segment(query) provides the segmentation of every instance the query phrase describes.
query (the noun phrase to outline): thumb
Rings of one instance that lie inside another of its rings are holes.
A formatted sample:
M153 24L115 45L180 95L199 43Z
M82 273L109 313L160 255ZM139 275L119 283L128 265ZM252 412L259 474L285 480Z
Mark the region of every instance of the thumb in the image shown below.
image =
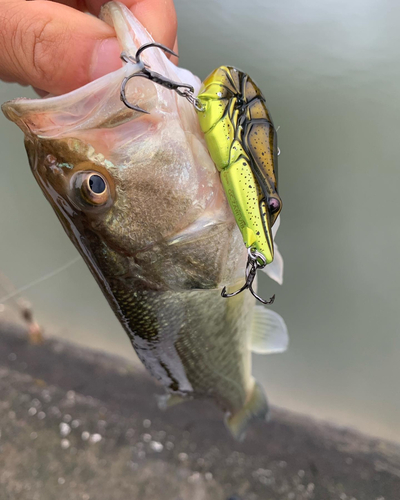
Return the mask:
M0 1L0 8L0 75L0 79L34 86L56 95L71 91L121 66L121 62L119 58L120 48L113 29L101 20L61 4L45 1L24 2L14 1Z

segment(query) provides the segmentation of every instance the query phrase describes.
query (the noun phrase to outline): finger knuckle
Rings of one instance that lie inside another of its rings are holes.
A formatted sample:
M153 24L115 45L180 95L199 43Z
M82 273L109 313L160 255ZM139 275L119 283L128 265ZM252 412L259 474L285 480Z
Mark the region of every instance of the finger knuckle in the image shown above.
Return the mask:
M34 22L35 24L32 28L31 42L27 53L28 61L31 65L32 69L39 79L43 79L50 78L50 67L52 72L57 71L57 67L53 60L53 54L55 45L57 42L57 33L51 20L45 19L37 19Z
M19 37L18 30L14 27L19 25L19 18L17 9L13 6L5 3L6 8L0 9L0 46L2 47L1 62L1 73L3 79L3 73L10 75L11 79L19 74L20 62L20 58L16 49ZM12 29L7 29L8 25L14 28Z
M29 2L29 9L22 8L20 3L5 1L0 10L0 45L2 49L0 60L1 65L0 74L9 75L11 79L25 83L29 83L35 86L39 86L43 80L51 81L59 77L62 64L54 60L55 54L60 52L60 45L59 41L63 39L62 30L59 23L54 20L49 13L45 12L42 5L35 5L35 2Z

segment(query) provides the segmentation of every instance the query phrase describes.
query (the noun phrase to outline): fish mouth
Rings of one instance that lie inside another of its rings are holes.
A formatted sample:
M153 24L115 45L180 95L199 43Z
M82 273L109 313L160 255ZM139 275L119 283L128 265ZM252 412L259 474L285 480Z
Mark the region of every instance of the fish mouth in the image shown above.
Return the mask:
M41 138L55 139L64 136L73 136L75 132L99 127L104 120L104 116L109 116L109 110L113 109L117 115L129 111L120 99L120 92L122 81L136 71L134 63L129 62L119 69L64 95L58 96L49 96L39 99L20 98L2 104L2 110L5 116L22 130L26 136L37 136ZM115 29L117 39L123 52L134 57L139 47L154 40L126 6L116 2L109 2L102 7L100 14L101 19ZM188 71L177 67L170 61L159 48L147 50L141 56L145 64L155 71L174 81L180 81L192 85L197 93L200 87L200 80ZM148 93L154 95L159 106L168 101L165 106L171 106L171 100L168 96L171 91L153 83L141 78L136 78L134 83L130 83L129 88L133 95L133 99L140 97L143 93L143 88ZM186 99L179 99L178 106L186 104ZM168 107L165 111L172 111Z

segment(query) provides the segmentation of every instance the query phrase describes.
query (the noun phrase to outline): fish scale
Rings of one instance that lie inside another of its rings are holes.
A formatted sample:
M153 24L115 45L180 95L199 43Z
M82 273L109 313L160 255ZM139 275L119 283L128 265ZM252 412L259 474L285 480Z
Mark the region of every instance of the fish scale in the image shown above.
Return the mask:
M171 292L161 293L148 290L131 293L131 287L120 284L119 288L113 288L112 293L118 306L117 314L124 324L139 357L148 370L167 387L174 392L187 397L208 397L212 395L218 400L224 411L234 413L245 404L247 397L247 386L250 379L250 359L243 358L243 350L247 348L248 340L243 334L246 322L252 321L250 316L242 314L245 301L250 306L254 299L247 295L239 296L230 301L223 300L218 290L205 290L175 293ZM179 362L184 368L184 376L180 380L176 369ZM227 332L229 332L229 342L227 342ZM129 300L124 299L129 295Z

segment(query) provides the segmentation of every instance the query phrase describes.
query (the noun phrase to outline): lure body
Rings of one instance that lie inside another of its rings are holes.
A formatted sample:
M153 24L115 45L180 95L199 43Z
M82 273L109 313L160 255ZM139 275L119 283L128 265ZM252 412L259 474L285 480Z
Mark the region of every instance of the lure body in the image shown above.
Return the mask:
M197 112L201 128L204 133L210 154L219 172L227 198L246 246L262 253L268 263L272 262L274 255L273 240L271 229L281 209L282 203L277 191L277 140L276 131L261 91L248 75L231 66L221 66L212 72L203 83L198 98L203 110Z

